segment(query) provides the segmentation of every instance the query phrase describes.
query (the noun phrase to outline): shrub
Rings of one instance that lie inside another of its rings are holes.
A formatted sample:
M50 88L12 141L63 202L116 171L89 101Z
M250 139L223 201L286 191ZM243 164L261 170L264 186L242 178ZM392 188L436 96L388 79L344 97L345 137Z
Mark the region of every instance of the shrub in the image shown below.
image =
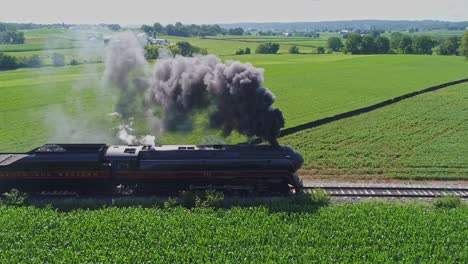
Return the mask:
M208 52L206 48L193 47L195 48L195 50L194 54L207 55L208 55Z
M223 207L224 203L224 195L222 192L212 191L206 191L203 195L199 194L196 198L196 207L202 207L206 208L210 207L215 208L219 208Z
M236 51L235 54L236 55L243 55L244 54L244 50L242 49L240 49Z
M145 46L145 58L148 59L157 59L159 55L159 47L154 45L149 45Z
M4 199L3 202L6 205L11 206L15 206L17 207L25 205L25 203L27 199L27 194L19 191L16 189L12 189L12 190L3 194Z
M170 45L170 46L166 48L169 50L175 57L175 55L179 55L181 54L181 50L175 45Z
M294 54L299 54L300 52L298 47L296 46L291 46L289 49L289 53Z
M279 49L280 45L278 43L274 43L268 42L267 43L263 43L258 46L256 50L256 53L259 54L276 54Z
M318 47L317 49L317 53L320 54L324 54L325 52L325 48L323 47Z
M76 59L72 59L70 62L70 65L74 66L79 65L79 63Z
M52 58L54 68L55 67L61 67L65 66L65 56L62 54L57 53L53 53Z
M179 205L177 199L172 197L169 197L163 204L163 206L165 209L177 207Z
M6 70L15 69L19 67L20 67L18 63L16 58L12 56L8 55L5 54L0 52L0 70Z
M189 191L184 191L181 193L180 204L183 206L187 208L191 208L195 207L196 201L196 196L193 192Z
M189 42L185 41L181 41L176 43L177 50L174 53L173 51L174 56L175 54L179 54L183 56L193 56L194 54L207 55L208 53L207 49L203 48L201 48L191 45Z
M435 199L433 203L434 207L439 208L456 208L460 206L462 202L461 198L457 196L449 195L450 196L446 196L440 197Z
M251 49L248 47L246 47L245 50L245 54L251 54Z
M26 59L26 67L37 68L42 66L42 62L41 58L37 55L32 55Z

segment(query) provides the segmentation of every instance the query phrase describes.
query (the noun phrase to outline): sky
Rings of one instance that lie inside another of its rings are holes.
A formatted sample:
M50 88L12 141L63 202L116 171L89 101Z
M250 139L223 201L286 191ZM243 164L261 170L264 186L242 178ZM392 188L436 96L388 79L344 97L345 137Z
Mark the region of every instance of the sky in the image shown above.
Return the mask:
M57 0L0 0L0 21L5 22L60 23L77 24L117 23L124 25L130 25L151 24L155 22L166 24L176 22L202 24L249 22L302 22L361 19L403 20L421 20L428 19L433 20L464 21L468 20L468 0L289 0L285 1L267 0L151 0L81 0L77 1Z

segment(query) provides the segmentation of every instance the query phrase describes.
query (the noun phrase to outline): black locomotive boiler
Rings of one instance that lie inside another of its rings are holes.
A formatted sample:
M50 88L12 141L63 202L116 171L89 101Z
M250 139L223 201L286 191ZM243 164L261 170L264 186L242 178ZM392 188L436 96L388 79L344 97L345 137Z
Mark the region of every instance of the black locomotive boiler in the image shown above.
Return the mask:
M299 153L287 146L251 145L244 144L234 145L174 145L152 146L108 146L104 144L48 144L25 153L0 153L0 191L4 192L14 188L26 192L70 191L82 194L108 194L114 192L123 186L138 194L156 194L169 193L184 190L218 190L226 192L271 193L288 193L301 190L302 183L296 173L303 161Z

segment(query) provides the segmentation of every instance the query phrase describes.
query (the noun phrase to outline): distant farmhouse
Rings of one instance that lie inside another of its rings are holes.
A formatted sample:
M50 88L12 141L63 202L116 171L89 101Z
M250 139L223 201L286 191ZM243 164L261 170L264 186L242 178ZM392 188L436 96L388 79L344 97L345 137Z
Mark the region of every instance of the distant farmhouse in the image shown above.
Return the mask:
M151 37L150 38L149 36L148 41L151 45L168 46L172 44L167 40L165 39L158 39Z
M140 33L136 35L136 36L139 42L143 45L150 45L165 46L169 46L172 44L166 39L157 39L153 37L149 37L144 33ZM111 36L103 36L103 40L105 44L107 44L114 38ZM115 41L119 41L119 39L115 39Z

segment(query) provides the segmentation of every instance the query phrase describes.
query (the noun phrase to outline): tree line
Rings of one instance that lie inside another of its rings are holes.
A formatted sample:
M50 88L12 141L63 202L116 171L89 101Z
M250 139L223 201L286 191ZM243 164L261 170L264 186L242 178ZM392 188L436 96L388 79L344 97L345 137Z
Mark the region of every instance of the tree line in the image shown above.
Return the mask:
M17 57L13 56L0 52L0 70L12 70L20 68L38 68L44 66L44 63L40 56L36 54L29 56ZM53 53L51 57L52 61L52 66L57 67L62 67L66 65L65 58L64 54L57 53ZM72 65L77 65L80 63L76 59L72 59L69 64Z
M358 30L379 29L397 31L419 31L442 30L465 30L468 26L468 21L454 22L445 21L427 20L418 21L402 20L342 20L340 21L305 22L288 22L284 23L280 22L250 23L243 23L221 24L222 28L233 28L238 27L247 28L255 30L292 31L292 30L301 31L332 31L337 32L344 30L354 31Z
M209 36L213 36L221 34L242 35L245 31L241 28L235 28L227 30L223 29L218 25L197 25L193 24L189 25L185 25L179 22L173 24L169 24L165 26L159 23L155 23L151 26L152 25L142 25L140 29L149 35L164 34L175 36L190 37L195 36L200 37Z
M173 55L192 56L196 54L202 55L206 55L209 53L208 52L205 48L201 48L194 45L186 41L180 41L173 45L168 46L164 46L150 45L145 46L145 55L146 59L157 59L159 55L159 50L162 49L166 49L170 51Z
M442 39L437 39L436 37L428 35L417 35L413 36L397 32L392 33L389 37L377 34L368 34L364 35L356 33L351 33L347 35L344 44L340 37L330 37L327 42L328 48L333 51L342 51L346 53L357 54L387 54L391 53L414 54L432 54L434 53L440 55L461 55L468 56L467 52L464 51L468 48L468 31L465 31L464 36L452 36Z
M16 28L8 24L2 23L0 23L0 44L24 44L25 39L24 34L23 32L16 31Z

